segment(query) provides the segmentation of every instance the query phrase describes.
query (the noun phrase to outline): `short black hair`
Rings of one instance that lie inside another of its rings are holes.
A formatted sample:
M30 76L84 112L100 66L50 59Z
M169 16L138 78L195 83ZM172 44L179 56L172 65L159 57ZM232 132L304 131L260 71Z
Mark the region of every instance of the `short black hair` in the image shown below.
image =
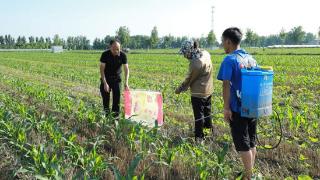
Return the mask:
M223 32L222 37L225 39L230 39L233 44L238 45L240 44L242 37L242 33L240 29L236 27L231 27L229 28L228 28Z
M121 40L116 39L112 39L109 43L110 46L117 42L117 43L121 44L120 41Z

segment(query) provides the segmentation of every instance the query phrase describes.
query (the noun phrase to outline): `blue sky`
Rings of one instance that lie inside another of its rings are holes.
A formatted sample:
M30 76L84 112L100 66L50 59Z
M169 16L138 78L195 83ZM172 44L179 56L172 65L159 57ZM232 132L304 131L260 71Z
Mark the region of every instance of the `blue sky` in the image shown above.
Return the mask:
M283 28L288 31L295 26L302 25L305 31L316 33L320 26L319 15L320 0L314 0L216 0L130 0L38 0L0 0L1 9L0 14L0 21L1 22L0 35L11 34L15 37L19 35L32 36L52 36L57 33L63 37L81 35L85 35L92 40L96 37L102 38L107 34L114 35L117 28L121 26L128 26L132 35L140 34L149 35L153 27L157 25L160 36L169 34L179 36L199 37L204 36L210 31L211 25L211 5L215 6L214 30L218 38L224 29L230 26L237 26L244 30L250 28L261 35L276 34Z

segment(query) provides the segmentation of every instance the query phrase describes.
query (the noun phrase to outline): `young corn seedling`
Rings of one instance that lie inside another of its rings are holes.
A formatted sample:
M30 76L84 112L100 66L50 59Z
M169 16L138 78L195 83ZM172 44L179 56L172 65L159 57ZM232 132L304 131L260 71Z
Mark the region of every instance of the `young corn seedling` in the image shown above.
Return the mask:
M150 165L143 170L139 175L135 175L136 168L138 167L139 163L143 158L143 154L141 153L137 153L134 158L130 163L128 168L125 174L123 176L117 167L113 165L111 165L111 168L114 174L116 180L144 180L145 174L149 169L152 166Z

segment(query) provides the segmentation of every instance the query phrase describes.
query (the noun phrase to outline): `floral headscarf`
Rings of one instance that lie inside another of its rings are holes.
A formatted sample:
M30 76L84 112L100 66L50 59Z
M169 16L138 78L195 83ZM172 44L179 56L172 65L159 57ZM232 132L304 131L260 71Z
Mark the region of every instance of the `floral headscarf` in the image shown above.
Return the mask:
M198 59L202 57L202 51L201 53L200 49L194 47L194 41L190 40L189 40L182 42L182 46L179 52L179 53L184 55L188 53L191 53L191 59Z

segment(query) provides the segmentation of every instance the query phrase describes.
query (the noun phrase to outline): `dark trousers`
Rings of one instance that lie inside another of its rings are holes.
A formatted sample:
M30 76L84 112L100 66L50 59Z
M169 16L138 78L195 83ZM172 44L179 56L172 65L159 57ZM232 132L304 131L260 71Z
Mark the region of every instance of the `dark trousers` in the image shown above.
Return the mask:
M191 101L194 114L195 122L195 138L202 138L204 137L203 128L212 128L211 113L211 96L210 96L206 98L191 97Z
M119 116L120 108L120 98L121 82L115 81L107 81L108 84L111 92L112 92L112 100L113 98L112 106L112 110L113 114L115 117ZM108 115L110 112L110 91L109 93L105 91L103 83L101 82L100 88L100 92L102 97L103 105L105 111Z
M230 123L231 130L233 141L237 151L248 151L256 146L257 123L257 120L252 118L241 117L240 113L232 112L232 120Z

